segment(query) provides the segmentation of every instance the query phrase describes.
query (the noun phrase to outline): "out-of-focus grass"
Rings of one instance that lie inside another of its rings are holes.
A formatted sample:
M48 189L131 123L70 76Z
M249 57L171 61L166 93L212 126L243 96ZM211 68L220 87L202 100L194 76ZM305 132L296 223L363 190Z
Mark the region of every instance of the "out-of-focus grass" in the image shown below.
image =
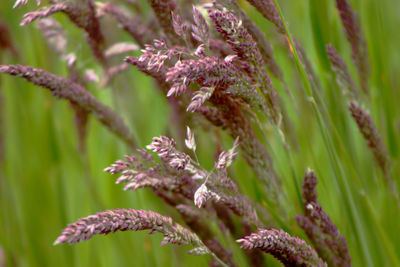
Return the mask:
M1 220L0 245L5 252L7 265L15 266L205 266L208 258L186 255L187 248L159 247L161 236L129 232L96 237L89 241L71 246L51 246L63 227L79 218L105 209L120 208L151 209L166 215L177 215L149 191L123 192L121 186L114 184L114 178L101 170L127 153L122 143L93 119L90 120L86 155L78 151L73 115L68 103L57 100L46 91L14 77L2 75L0 89L5 101L0 113L3 118L3 132L5 148L1 172L0 197ZM399 203L392 195L366 144L349 114L343 97L332 75L324 50L327 43L333 43L348 63L354 78L356 73L351 61L349 45L345 39L334 1L279 1L291 34L302 43L322 84L316 93L323 101L317 102L329 137L329 142L337 157L337 166L343 174L342 180L334 170L336 163L330 158L315 117L309 105L293 61L288 59L286 50L278 40L272 26L246 4L242 3L273 44L289 88L294 95L295 103L283 93L283 97L293 123L298 146L286 153L278 136L272 131L266 133L278 173L284 180L284 187L287 193L285 204L291 219L281 226L293 234L306 238L304 234L295 224L293 216L301 212L296 186L301 185L303 175L307 167L315 169L319 179L318 191L321 204L347 239L354 266L399 266L400 235L397 235L397 227L400 222ZM350 3L359 13L368 43L372 72L370 86L371 98L369 110L389 150L393 163L392 177L398 185L399 170L400 110L397 103L399 98L400 44L398 35L400 2L391 0L354 0ZM168 126L168 108L164 97L154 87L151 80L131 68L114 93L104 89L90 88L96 96L122 114L135 133L142 146L148 144L152 137L165 133ZM35 8L34 2L12 11L12 1L7 1L0 6L0 15L10 26L13 40L21 53L18 60L6 54L1 63L21 63L43 68L60 75L66 75L65 66L47 46L36 28L32 24L22 28L18 25L24 13ZM233 171L243 191L262 203L264 196L245 162L239 158ZM80 31L68 24L66 17L59 17L72 37L70 47L88 67L95 67L85 45ZM211 166L211 157L215 152L210 135L199 131L199 158ZM246 264L239 255L235 255L241 265ZM354 207L349 206L348 198L353 199ZM226 139L224 145L229 146L232 140Z

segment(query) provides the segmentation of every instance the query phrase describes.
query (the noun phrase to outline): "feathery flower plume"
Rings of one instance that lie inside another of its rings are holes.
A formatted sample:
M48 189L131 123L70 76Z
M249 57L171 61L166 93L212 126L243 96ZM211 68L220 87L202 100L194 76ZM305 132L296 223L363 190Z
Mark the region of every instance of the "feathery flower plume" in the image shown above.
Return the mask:
M338 84L343 90L345 95L349 95L351 99L359 99L359 94L358 89L355 84L350 74L347 66L345 62L342 57L338 54L337 50L336 50L331 43L326 46L326 51L328 55L328 58L331 64L332 69L336 75L336 79Z
M305 241L298 238L292 237L287 233L282 230L270 229L259 229L257 233L253 233L250 235L236 241L245 249L253 249L257 248L260 249L266 253L270 254L276 258L286 266L306 266L313 267L311 266L325 267L328 265L321 259L313 248L307 245Z
M342 22L344 29L345 34L351 46L352 52L352 57L355 64L358 70L361 87L366 94L368 91L368 82L370 71L370 63L369 63L367 46L364 34L361 28L361 24L357 12L353 11L348 1L346 0L336 0L336 6L339 11Z
M385 146L381 137L370 116L367 111L366 111L356 104L356 102L352 101L349 106L349 110L357 125L359 129L371 150L379 166L387 178L389 174L391 163L386 146Z
M197 235L186 228L172 221L170 217L163 216L155 212L151 211L128 209L117 209L98 213L81 219L65 228L61 234L53 244L56 245L63 243L67 243L72 244L87 240L95 235L102 234L108 234L112 232L129 230L134 231L151 230L151 233L159 232L165 236L160 246L167 244L192 245L198 248L190 253L199 255L206 254L213 254L204 244Z
M317 193L316 192L317 178L312 170L307 170L302 186L303 190L302 196L303 194L304 215L300 215L296 216L296 220L299 226L304 230L311 241L314 245L320 256L327 262L329 266L351 266L351 260L346 240L343 235L340 234L336 226L318 203Z
M99 101L89 92L80 85L73 82L70 79L55 75L41 69L37 69L29 66L15 65L0 65L0 73L7 73L11 75L21 77L32 83L50 90L55 96L69 100L72 103L76 104L85 110L94 114L100 122L122 139L130 148L136 148L136 143L128 128L125 124L122 118L115 113L110 108Z

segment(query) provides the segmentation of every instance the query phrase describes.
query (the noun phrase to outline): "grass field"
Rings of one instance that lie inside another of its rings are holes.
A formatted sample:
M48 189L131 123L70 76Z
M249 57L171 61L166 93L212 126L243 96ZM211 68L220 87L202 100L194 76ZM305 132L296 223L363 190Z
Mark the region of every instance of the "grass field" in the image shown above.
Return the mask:
M0 247L4 256L0 256L0 266L207 266L210 257L188 255L184 246L158 246L163 237L142 232L127 232L95 237L90 241L77 244L53 246L53 243L64 227L80 218L106 209L129 208L152 210L171 217L183 224L176 210L168 206L149 189L130 192L115 184L115 178L102 170L129 152L124 143L111 133L92 116L89 120L85 151L79 149L73 111L67 101L57 99L46 90L18 78L0 74L0 136L2 144L0 154ZM263 127L264 133L259 135L271 153L276 171L283 181L284 195L281 200L289 218L279 222L279 226L292 235L308 240L301 228L297 226L294 216L302 212L301 185L307 168L314 169L319 181L317 188L320 204L347 240L353 266L400 266L400 236L397 231L400 220L400 202L383 174L347 108L347 101L335 79L325 49L326 44L332 43L347 63L358 86L357 71L351 59L351 48L343 32L343 27L334 1L297 1L279 0L280 8L291 35L301 42L319 81L319 86L312 87L307 75L302 75L302 65L290 58L273 25L265 19L245 1L240 1L241 6L262 30L273 46L276 59L284 74L284 79L292 96L288 95L281 81L272 79L284 103L293 126L287 138L297 144L286 150L281 138L274 127ZM400 110L398 102L400 98L400 38L398 34L400 23L400 2L393 0L350 0L352 7L358 12L367 43L371 72L369 79L369 97L364 97L363 108L368 110L387 148L392 164L388 177L399 188L400 162ZM177 132L170 120L171 109L164 95L157 90L152 80L131 66L108 87L101 88L95 83L90 83L87 88L101 101L110 106L123 117L142 148L149 144L154 136L171 135ZM0 52L0 64L22 64L44 69L61 76L67 76L67 66L48 45L35 24L19 26L24 14L37 8L34 0L25 5L12 10L13 1L4 1L0 6L0 18L10 29L12 41L18 52L18 57L8 51ZM64 14L54 15L66 29L68 37L68 50L76 54L81 68L92 69L100 75L102 69L93 58L82 31L70 23ZM241 191L263 205L266 197L251 169L240 153L230 172ZM198 144L198 157L205 167L212 168L215 153L215 129L211 127L193 126ZM111 40L130 41L129 36L110 23L104 23L103 27ZM234 253L234 258L239 266L247 266L245 255L236 243L225 242ZM223 148L228 149L234 141L221 130ZM279 266L278 262L270 256L266 256L271 266ZM152 12L145 1L141 5L146 12ZM141 51L135 51L131 54L138 57Z

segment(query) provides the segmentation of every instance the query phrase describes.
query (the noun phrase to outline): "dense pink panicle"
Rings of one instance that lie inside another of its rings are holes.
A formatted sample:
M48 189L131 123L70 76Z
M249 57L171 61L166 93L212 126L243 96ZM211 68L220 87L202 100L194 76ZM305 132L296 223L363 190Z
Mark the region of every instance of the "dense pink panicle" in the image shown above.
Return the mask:
M256 43L243 24L241 20L240 20L230 12L211 9L208 11L211 19L216 26L216 30L218 31L231 47L232 49L244 63L243 67L247 74L258 89L257 91L265 98L264 103L264 110L270 118L275 124L279 125L281 117L277 94L273 87L271 80L264 70L264 65L263 58Z
M336 0L337 9L339 10L340 16L344 27L344 31L347 38L351 46L352 50L352 57L355 64L358 70L361 87L366 94L368 90L368 82L370 71L370 65L369 61L366 41L361 26L360 20L357 13L353 11L348 1L346 0Z
M287 233L282 230L270 229L259 229L257 232L236 241L240 243L242 248L249 249L253 249L257 248L260 249L266 253L270 254L276 258L286 266L316 266L320 267L327 266L325 262L317 256L318 255L313 248L307 245L305 241L298 238L292 237Z
M352 101L349 106L349 110L357 125L373 154L379 166L382 170L386 177L388 177L390 171L391 163L389 155L386 146L385 146L381 137L368 112L366 111L356 104L356 102Z
M132 230L132 231L151 230L154 232L159 232L164 235L164 239L161 244L172 243L172 244L185 245L190 244L205 247L196 235L177 223L174 223L170 217L163 216L155 212L151 211L128 209L117 209L98 213L81 219L65 228L61 234L53 244L56 245L63 243L73 244L79 242L89 239L95 235L102 234L108 234L112 232Z
M336 79L340 87L341 87L345 94L349 95L351 99L359 99L359 94L358 89L355 84L351 76L347 66L343 59L338 53L331 43L326 46L326 50L332 69L336 75Z
M346 240L343 235L340 234L338 229L329 216L324 211L318 203L316 191L317 179L313 171L308 169L304 178L303 187L303 195L304 215L299 215L295 217L298 224L306 233L321 257L331 266L351 266L351 260Z
M278 11L275 5L272 0L246 0L257 9L257 11L261 13L264 17L275 25L280 33L285 33L284 25L283 24Z
M129 129L125 124L122 118L120 117L113 111L110 108L99 101L89 92L80 85L73 82L69 79L52 74L44 70L34 68L29 66L15 65L0 65L0 73L7 73L11 75L21 77L32 83L50 90L55 96L69 100L69 101L78 105L87 111L93 113L99 121L118 136L131 148L136 148L136 142L131 134Z
M240 20L230 12L225 12L212 9L208 9L209 16L216 26L216 29L223 37L231 47L234 52L243 60L260 68L264 65L263 60L257 45L250 34L247 31L243 25L242 21Z
M243 76L238 69L238 68L231 63L215 57L206 57L198 60L186 60L178 61L175 66L169 69L166 75L166 81L173 83L172 87L168 93L168 96L175 94L175 95L179 95L186 91L187 88L191 82L196 82L205 87L217 86L226 88L234 84Z

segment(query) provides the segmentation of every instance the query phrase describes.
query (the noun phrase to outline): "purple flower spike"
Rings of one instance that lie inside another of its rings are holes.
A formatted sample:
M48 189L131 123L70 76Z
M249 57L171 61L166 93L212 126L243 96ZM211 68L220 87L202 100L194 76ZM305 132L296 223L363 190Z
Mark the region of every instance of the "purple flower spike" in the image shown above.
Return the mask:
M327 265L318 255L313 248L307 245L305 241L298 238L292 237L287 233L282 230L270 229L259 229L257 233L253 233L250 235L236 241L245 249L253 249L257 248L260 249L266 253L270 254L276 258L286 266L309 266L326 267Z
M391 164L390 158L386 147L381 137L370 116L367 111L366 111L356 104L356 102L352 101L349 106L349 110L365 140L367 141L368 146L371 150L379 166L382 170L386 177L389 177L389 173Z
M63 243L67 243L72 244L87 240L96 235L102 234L106 235L112 232L132 230L132 231L151 230L154 232L159 232L164 235L164 239L161 244L172 243L170 244L185 245L189 244L207 249L198 237L193 233L179 224L173 222L170 217L163 216L155 212L151 211L128 209L117 209L98 213L81 219L65 228L61 234L53 244L56 245Z
M361 28L361 24L357 12L353 11L348 1L346 0L336 0L336 6L339 11L342 22L344 29L345 34L351 46L352 51L352 55L353 61L357 68L359 75L361 86L364 92L367 93L368 91L368 82L370 71L370 65L369 61L368 56L367 46L364 34Z
M302 186L303 190L303 195L304 215L299 215L295 217L298 224L306 233L321 257L327 262L329 266L347 267L351 266L351 260L346 241L343 235L340 234L338 229L329 216L324 211L318 203L317 193L316 192L317 178L313 171L309 169L305 174L304 181Z

